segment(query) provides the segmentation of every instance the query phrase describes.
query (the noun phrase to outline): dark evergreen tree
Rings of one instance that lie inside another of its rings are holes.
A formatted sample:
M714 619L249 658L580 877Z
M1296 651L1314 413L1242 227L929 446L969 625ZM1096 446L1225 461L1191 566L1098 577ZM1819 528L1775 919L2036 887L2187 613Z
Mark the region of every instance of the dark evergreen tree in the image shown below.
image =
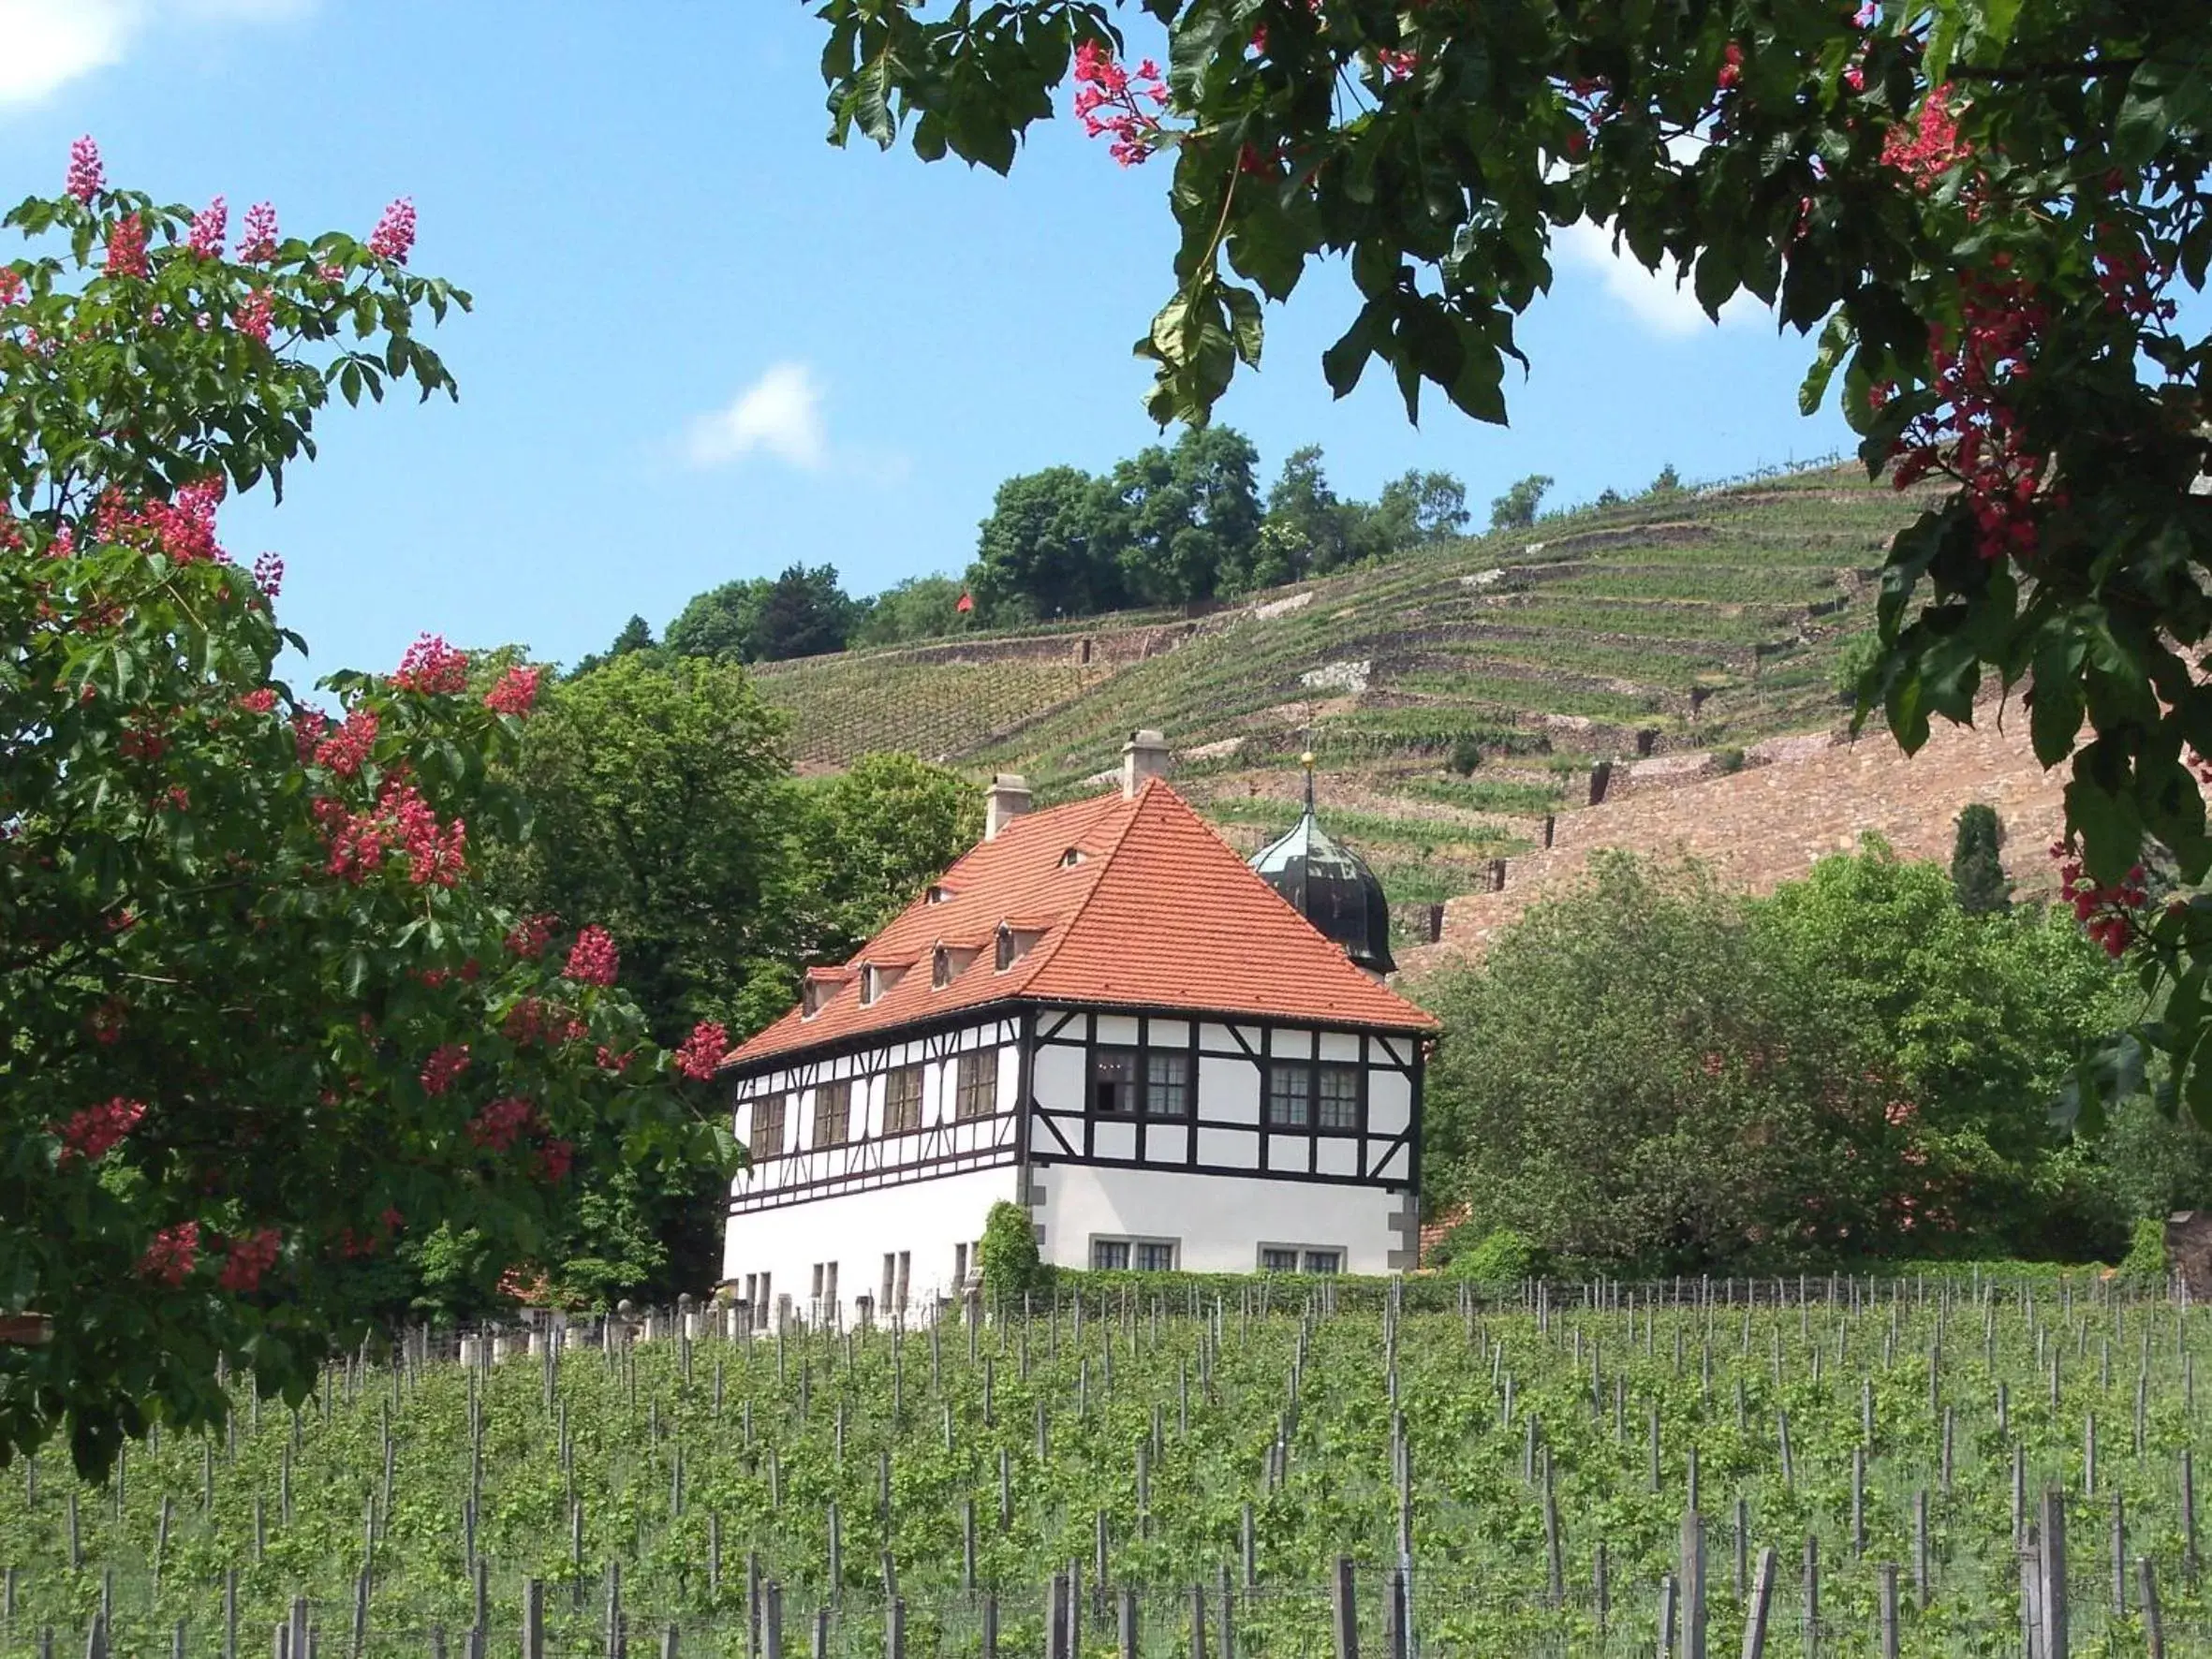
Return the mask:
M1957 818L1950 876L1961 909L1972 916L2008 911L2012 903L2012 885L2003 869L1999 856L2002 840L2002 823L1995 810L1983 803L1969 803Z

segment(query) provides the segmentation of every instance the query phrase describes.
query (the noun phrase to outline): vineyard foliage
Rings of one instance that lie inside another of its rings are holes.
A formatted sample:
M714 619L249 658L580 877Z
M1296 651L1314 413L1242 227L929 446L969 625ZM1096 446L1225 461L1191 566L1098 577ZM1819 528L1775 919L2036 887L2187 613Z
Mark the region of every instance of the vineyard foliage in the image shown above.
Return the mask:
M369 1572L371 1652L422 1652L429 1630L473 1621L469 1539L482 1554L494 1626L512 1630L527 1578L580 1644L603 1616L611 1565L636 1627L743 1618L747 1551L797 1609L839 1597L848 1631L880 1611L885 1552L907 1607L909 1652L971 1652L956 1614L972 1586L1004 1592L1013 1651L1037 1652L1036 1591L1070 1561L1094 1581L1102 1524L1108 1583L1173 1595L1229 1570L1240 1596L1238 1652L1320 1652L1327 1605L1313 1594L1339 1554L1360 1561L1372 1584L1398 1553L1399 1469L1408 1470L1416 1608L1431 1652L1649 1652L1659 1580L1673 1566L1692 1485L1707 1528L1715 1652L1737 1642L1744 1610L1731 1556L1773 1545L1787 1566L1770 1652L1798 1654L1796 1565L1817 1537L1825 1652L1869 1652L1882 1563L1904 1564L1906 1654L1996 1652L2018 1625L2014 1501L2063 1487L2074 1534L2076 1630L2135 1628L2099 1582L2115 1516L2127 1556L2152 1562L2175 1652L2207 1631L2181 1469L2204 1438L2194 1367L2212 1343L2205 1311L2091 1281L1992 1282L1687 1282L1647 1290L1510 1287L1494 1305L1473 1285L1419 1280L1394 1319L1382 1285L1101 1286L968 1325L712 1340L582 1345L478 1369L414 1356L334 1369L301 1413L239 1397L229 1432L140 1443L105 1485L81 1485L51 1457L16 1467L0 1497L0 1564L12 1568L17 1608L0 1651L29 1653L41 1627L79 1630L109 1593L119 1629L220 1631L224 1569L236 1568L241 1623L264 1634L296 1593L315 1597L328 1641L344 1629L358 1573ZM1915 1511L1925 1501L1927 1597L1920 1606ZM1251 1506L1253 1594L1242 1592L1245 1506ZM1599 1547L1609 1577L1600 1648ZM971 1582L963 1504L976 1516ZM829 1579L833 1505L840 1576Z

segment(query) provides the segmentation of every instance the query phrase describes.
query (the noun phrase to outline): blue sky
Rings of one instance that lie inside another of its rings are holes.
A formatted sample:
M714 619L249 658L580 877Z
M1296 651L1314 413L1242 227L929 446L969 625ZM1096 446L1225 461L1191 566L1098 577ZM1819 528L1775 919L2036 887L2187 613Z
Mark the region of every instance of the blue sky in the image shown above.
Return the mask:
M473 647L516 640L563 661L601 646L634 610L659 628L700 588L801 562L834 564L856 593L966 562L1000 479L1060 462L1100 469L1156 435L1140 404L1148 374L1128 353L1170 284L1165 164L1123 171L1065 118L1036 136L1009 179L825 143L818 24L801 0L519 7L362 0L0 0L0 195L58 191L70 139L95 134L113 181L183 202L274 200L287 229L369 228L387 199L412 195L422 228L412 264L470 288L478 308L435 336L463 389L461 404L332 412L319 432L324 458L296 475L281 509L249 499L228 510L224 539L241 558L273 547L288 562L282 616L312 642L315 669L388 667L421 630ZM1317 360L1349 317L1349 283L1330 269L1271 315L1264 373L1243 377L1219 412L1256 441L1268 475L1297 444L1320 442L1338 490L1364 496L1409 466L1457 472L1478 507L1525 473L1555 475L1562 501L1643 485L1667 462L1699 478L1846 447L1837 417L1799 418L1794 392L1810 347L1750 307L1715 328L1680 294L1585 242L1559 248L1556 287L1521 326L1535 372L1509 378L1512 428L1482 427L1436 402L1415 430L1383 374L1333 402Z

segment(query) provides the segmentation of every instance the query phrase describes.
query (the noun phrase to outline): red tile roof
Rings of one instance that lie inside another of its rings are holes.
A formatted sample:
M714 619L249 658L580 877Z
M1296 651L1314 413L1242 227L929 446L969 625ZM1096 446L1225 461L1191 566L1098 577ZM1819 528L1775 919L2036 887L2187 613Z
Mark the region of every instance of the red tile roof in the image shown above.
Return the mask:
M840 987L820 984L821 1008L810 1018L795 1008L730 1053L725 1064L740 1064L1008 1001L1173 1008L1394 1031L1434 1031L1433 1017L1366 976L1259 876L1165 784L1154 779L1132 800L1114 793L1023 815L956 861L936 888L943 901L918 900L855 955L846 971L868 962L917 964L870 1005L863 1006L857 976ZM928 957L938 944L979 952L944 988L934 988ZM1036 939L1006 971L997 971L993 945L1001 922Z

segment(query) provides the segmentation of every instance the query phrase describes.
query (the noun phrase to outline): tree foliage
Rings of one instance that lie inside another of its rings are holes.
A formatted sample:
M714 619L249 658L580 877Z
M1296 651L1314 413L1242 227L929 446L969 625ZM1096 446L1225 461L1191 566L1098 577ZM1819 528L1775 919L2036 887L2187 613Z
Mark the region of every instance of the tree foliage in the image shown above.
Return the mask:
M666 647L672 654L743 663L778 661L844 650L863 609L843 591L833 565L808 566L793 564L774 579L756 578L728 582L695 596L667 629Z
M1512 529L1525 528L1533 524L1542 499L1555 481L1549 476L1531 475L1517 481L1491 504L1491 522L1492 529Z
M2212 961L2212 840L2195 767L2212 755L2212 688L2195 662L2212 635L2212 499L2193 488L2212 468L2203 315L2175 305L2212 267L2212 13L2191 0L1938 0L1854 10L1828 0L1732 0L1702 7L1558 7L1542 0L1142 0L1169 38L1163 104L1096 123L1126 165L1158 156L1173 169L1165 198L1177 235L1170 294L1135 348L1154 367L1153 415L1203 422L1238 371L1261 360L1265 301L1287 301L1313 264L1342 258L1352 275L1351 312L1320 368L1340 396L1379 361L1415 415L1425 387L1474 418L1502 423L1517 319L1551 284L1554 234L1586 223L1645 268L1674 272L1711 316L1747 291L1815 343L1800 404L1809 413L1836 395L1870 471L1952 485L1890 547L1879 606L1883 657L1861 685L1860 717L1878 710L1908 751L1925 743L1934 718L1968 721L1989 684L2030 690L2030 740L2045 766L2071 762L2065 804L2090 912L2110 912L2102 935L2133 952L2161 1013L2082 1068L2063 1099L2097 1123L2104 1101L2158 1074L2201 1120L2212 1124L2212 1041L2205 993ZM1092 74L1135 0L1010 0L981 17L868 0L822 0L833 132L1005 170L1084 47ZM2154 842L2172 856L2184 902L2149 910L2130 874Z
M2012 885L2001 864L2002 824L1994 808L1979 801L1964 807L1956 822L1950 874L1959 908L1970 916L2008 910L2012 902Z
M619 947L588 916L523 926L488 898L477 870L493 850L521 839L524 813L502 773L537 689L528 668L479 689L461 654L427 639L391 675L335 674L336 721L278 679L277 564L231 565L215 539L224 492L280 484L330 396L451 390L450 377L414 328L467 297L405 266L413 212L396 203L374 236L278 237L272 211L256 208L232 256L218 204L198 214L107 185L86 140L60 198L30 198L7 215L35 250L0 269L0 1312L50 1315L50 1343L0 1349L0 1461L66 1429L79 1467L96 1473L152 1421L200 1428L221 1420L220 1361L297 1402L330 1352L357 1343L391 1286L391 1253L450 1219L477 1231L488 1272L533 1258L586 1172L614 1163L725 1165L729 1140L684 1107L635 1003L614 986Z
M1562 1257L1633 1271L1754 1270L1881 1255L2085 1254L2112 1246L2129 1218L2116 1178L2067 1143L2048 1122L2047 1098L2085 1040L2118 1015L2121 977L2060 912L1968 917L1939 865L1903 862L1874 843L1756 901L1721 892L1697 868L1657 869L1618 855L1600 859L1582 889L1539 905L1493 945L1482 967L1443 976L1429 989L1449 1033L1431 1075L1427 1164L1435 1199L1470 1202L1477 1233L1506 1226Z

